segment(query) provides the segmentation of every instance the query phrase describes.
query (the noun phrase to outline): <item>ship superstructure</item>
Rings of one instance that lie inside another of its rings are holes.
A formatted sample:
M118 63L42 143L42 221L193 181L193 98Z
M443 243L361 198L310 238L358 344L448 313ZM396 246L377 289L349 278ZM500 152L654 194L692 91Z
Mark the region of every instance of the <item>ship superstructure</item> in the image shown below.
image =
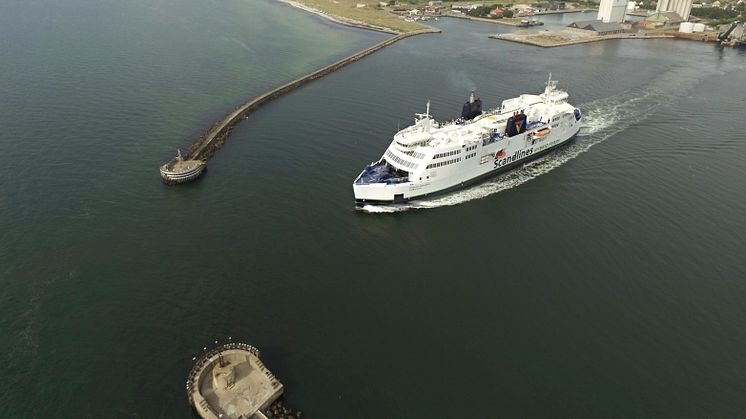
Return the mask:
M415 124L398 132L380 160L369 164L354 181L353 188L357 205L373 203L397 203L453 190L514 168L541 156L570 141L578 132L582 124L582 116L580 110L567 103L568 94L559 88L550 75L544 92L538 95L525 94L503 101L500 107L482 112L480 99L472 92L462 111L462 116L454 121L445 123L436 122L429 113L429 101L425 114L416 114Z

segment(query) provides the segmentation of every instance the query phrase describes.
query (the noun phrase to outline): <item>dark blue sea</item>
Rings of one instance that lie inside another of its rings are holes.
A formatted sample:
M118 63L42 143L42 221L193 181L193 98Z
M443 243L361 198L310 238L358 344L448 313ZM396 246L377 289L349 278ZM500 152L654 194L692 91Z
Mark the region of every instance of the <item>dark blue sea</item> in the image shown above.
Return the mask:
M388 35L342 27L278 2L266 0L6 0L0 8L0 417L191 417L183 386L193 358L206 347L230 338L260 347L264 362L285 385L287 403L309 418L613 417L741 417L746 408L746 52L692 41L622 39L547 50L488 38L488 34L515 30L509 27L451 19L431 22L444 32L407 39L268 104L239 125L198 182L174 188L161 184L157 167L244 100L382 40ZM382 155L397 127L408 125L429 99L436 119L455 117L472 88L489 108L519 94L540 92L550 71L585 114L591 134L521 170L456 193L406 205L354 210L351 182L363 167ZM548 26L574 18L544 16Z

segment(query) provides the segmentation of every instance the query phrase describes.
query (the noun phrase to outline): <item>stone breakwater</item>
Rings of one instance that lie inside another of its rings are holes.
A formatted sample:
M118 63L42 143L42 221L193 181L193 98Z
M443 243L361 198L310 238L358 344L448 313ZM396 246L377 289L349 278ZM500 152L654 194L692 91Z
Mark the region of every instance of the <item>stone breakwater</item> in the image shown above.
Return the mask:
M438 29L430 28L422 30L401 34L395 36L315 71L285 84L248 101L227 114L219 120L206 132L193 143L190 148L189 159L206 161L223 145L235 126L242 120L247 118L254 111L263 105L314 80L318 79L384 48L403 39L416 35L442 32Z
M265 409L263 413L267 418L274 419L301 419L303 415L301 411L295 411L291 408L287 407L283 402L282 399L278 399L277 401Z

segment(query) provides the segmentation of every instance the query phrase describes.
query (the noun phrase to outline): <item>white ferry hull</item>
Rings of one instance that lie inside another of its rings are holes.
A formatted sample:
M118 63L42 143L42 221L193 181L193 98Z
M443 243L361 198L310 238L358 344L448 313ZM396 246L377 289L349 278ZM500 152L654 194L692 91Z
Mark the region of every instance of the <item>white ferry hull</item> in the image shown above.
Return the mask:
M494 160L490 160L492 169L470 178L456 179L449 179L439 182L432 182L418 185L413 183L393 184L381 184L353 185L353 189L357 206L382 204L405 203L414 199L420 199L449 193L478 183L515 169L527 163L542 157L574 141L577 131L563 141L559 141L545 149L530 154L523 158L496 168L494 168Z
M550 79L542 95L525 95L504 101L499 108L482 113L481 102L473 93L463 109L461 118L454 122L441 124L431 118L428 111L424 114L418 114L415 124L398 132L380 160L367 166L353 182L353 189L357 205L398 203L452 191L516 168L540 157L570 142L578 133L582 125L581 111L566 103L567 93L556 88L556 83Z

